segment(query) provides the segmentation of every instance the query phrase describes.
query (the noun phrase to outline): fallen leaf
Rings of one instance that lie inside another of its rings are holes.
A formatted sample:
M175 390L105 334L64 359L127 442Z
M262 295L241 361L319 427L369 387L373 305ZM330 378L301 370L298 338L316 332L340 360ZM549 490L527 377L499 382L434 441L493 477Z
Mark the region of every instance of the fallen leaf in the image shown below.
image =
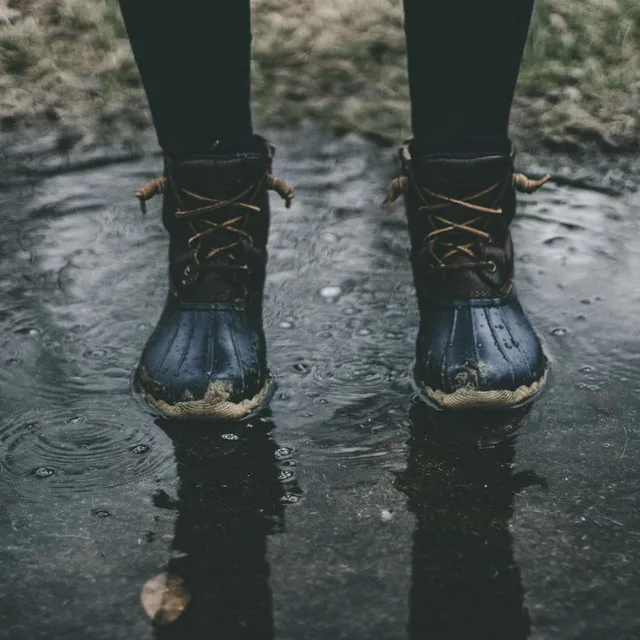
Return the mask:
M152 578L144 584L141 594L141 601L144 609L155 625L162 626L175 622L185 609L189 602L190 597L184 586L184 579L174 576L170 576L165 572Z

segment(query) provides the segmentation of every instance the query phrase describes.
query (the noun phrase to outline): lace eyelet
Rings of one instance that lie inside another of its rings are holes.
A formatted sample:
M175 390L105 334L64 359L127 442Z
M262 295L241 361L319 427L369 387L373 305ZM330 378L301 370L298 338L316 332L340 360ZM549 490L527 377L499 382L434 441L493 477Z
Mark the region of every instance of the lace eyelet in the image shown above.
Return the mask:
M493 261L488 261L487 264L489 271L489 273L495 273L497 269L497 266L495 262Z

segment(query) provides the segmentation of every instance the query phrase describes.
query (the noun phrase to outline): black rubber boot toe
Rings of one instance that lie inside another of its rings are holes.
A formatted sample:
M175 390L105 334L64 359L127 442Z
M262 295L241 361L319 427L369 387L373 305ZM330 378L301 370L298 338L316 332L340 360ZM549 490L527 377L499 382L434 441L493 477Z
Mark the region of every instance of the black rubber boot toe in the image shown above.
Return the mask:
M432 403L440 408L515 407L525 402L537 393L546 380L547 362L538 339L519 303L514 292L502 299L466 300L452 300L448 303L432 304L421 325L417 341L414 380L418 389Z
M221 303L207 306L185 303L169 298L160 320L141 356L136 375L140 390L148 403L163 415L175 418L241 419L253 413L268 402L275 387L275 381L267 370L265 339L259 316L228 304Z

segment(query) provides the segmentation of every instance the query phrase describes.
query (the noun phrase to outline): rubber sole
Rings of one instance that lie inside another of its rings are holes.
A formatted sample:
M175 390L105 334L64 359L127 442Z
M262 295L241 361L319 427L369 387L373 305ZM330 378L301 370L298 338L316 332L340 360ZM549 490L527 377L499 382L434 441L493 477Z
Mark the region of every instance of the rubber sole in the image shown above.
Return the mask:
M458 389L453 392L446 392L419 384L412 375L412 386L419 399L435 409L441 411L452 411L481 410L494 411L518 409L538 399L547 386L550 373L548 362L543 374L540 379L528 385L523 385L514 390L490 390L484 391L466 387Z
M173 404L167 403L164 399L156 398L138 379L134 370L132 377L132 391L155 415L172 420L192 420L222 422L240 422L254 418L267 408L277 387L277 380L275 376L268 374L265 384L261 390L251 398L237 402L229 401L230 393L221 381L211 383L203 398L199 399L187 400Z

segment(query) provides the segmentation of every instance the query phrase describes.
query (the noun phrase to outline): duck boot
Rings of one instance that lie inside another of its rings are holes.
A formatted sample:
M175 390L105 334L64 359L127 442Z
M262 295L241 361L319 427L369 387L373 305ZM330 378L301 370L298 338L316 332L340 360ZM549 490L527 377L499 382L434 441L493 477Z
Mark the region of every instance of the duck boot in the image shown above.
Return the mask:
M146 200L163 193L163 223L170 236L169 261L169 293L162 315L141 356L133 377L134 388L154 411L168 418L220 420L238 420L251 416L268 402L276 384L267 367L262 315L269 221L268 190L276 190L290 206L294 191L283 182L270 174L274 149L264 139L253 136L249 150L224 152L178 158L165 157L165 176L151 181L136 194L144 214Z
M514 288L513 249L509 229L516 207L516 190L530 193L538 189L549 177L534 181L514 172L514 154L412 154L412 144L400 148L403 175L392 182L387 193L388 203L403 193L411 243L411 260L420 316L413 379L419 395L438 409L505 409L523 405L534 398L543 387L547 378L548 364L540 343L519 302Z

